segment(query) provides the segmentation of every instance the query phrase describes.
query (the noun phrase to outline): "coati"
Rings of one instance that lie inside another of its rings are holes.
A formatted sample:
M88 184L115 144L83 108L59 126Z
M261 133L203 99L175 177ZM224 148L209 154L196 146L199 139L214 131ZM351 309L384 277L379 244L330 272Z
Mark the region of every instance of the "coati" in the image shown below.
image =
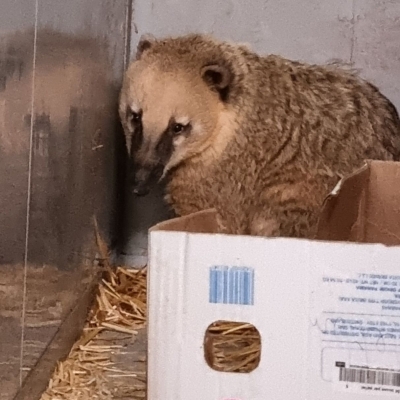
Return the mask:
M324 199L342 177L360 167L366 159L400 160L400 122L398 113L390 101L372 84L358 77L356 73L336 65L313 65L292 61L276 55L260 56L244 45L228 43L207 35L191 34L183 36L159 39L146 35L139 40L136 58L126 72L120 96L119 112L134 170L134 190L139 196L148 193L147 183L152 176L167 179L165 200L179 216L214 207L218 213L222 232L233 234L314 238L320 209Z

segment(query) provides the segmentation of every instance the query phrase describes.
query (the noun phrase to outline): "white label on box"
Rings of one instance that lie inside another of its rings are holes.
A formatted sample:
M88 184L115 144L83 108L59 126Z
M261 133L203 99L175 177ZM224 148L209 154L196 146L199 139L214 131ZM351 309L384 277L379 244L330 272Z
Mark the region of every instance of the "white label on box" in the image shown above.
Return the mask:
M381 348L380 350L374 350L374 346L366 346L361 351L359 345L358 350L355 346L346 348L334 347L324 347L322 354L322 370L324 378L331 381L337 390L352 392L361 392L375 394L396 394L400 395L400 369L392 366L399 365L400 357L400 350L393 347L390 349Z
M320 372L322 380L331 383L336 390L359 393L400 395L400 276L388 274L363 273L355 274L336 270L335 274L319 275L319 281L313 294L315 315L313 321L313 338L318 331L320 346ZM316 354L313 361L316 362Z

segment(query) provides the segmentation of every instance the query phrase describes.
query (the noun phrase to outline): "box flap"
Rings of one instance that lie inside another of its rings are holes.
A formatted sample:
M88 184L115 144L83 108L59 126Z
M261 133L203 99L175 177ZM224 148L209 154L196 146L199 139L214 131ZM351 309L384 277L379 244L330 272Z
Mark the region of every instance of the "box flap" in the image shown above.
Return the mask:
M368 160L364 166L351 175L343 179L334 190L326 199L323 205L318 226L317 239L322 240L328 240L370 243L382 243L386 245L400 245L400 187L398 183L400 179L400 162L374 161Z
M368 180L370 172L369 164L367 164L353 174L342 179L331 193L327 197L324 202L319 220L316 238L320 240L351 241L361 241L359 224L362 223L362 214L363 200L368 184Z
M368 191L365 203L365 212L363 228L364 228L363 237L365 243L382 243L388 245L400 245L400 162L369 161L370 169Z
M323 204L317 230L316 239L327 241L344 241L370 243L381 243L387 245L400 245L400 184L400 162L376 161L367 160L364 166L340 181L336 188L328 195ZM220 233L216 209L208 209L185 216L164 221L152 227L149 231L176 231L192 233Z
M152 227L148 232L157 231L179 231L191 233L219 233L219 228L217 220L217 214L215 209L209 209L201 211L185 216L171 219L157 224Z

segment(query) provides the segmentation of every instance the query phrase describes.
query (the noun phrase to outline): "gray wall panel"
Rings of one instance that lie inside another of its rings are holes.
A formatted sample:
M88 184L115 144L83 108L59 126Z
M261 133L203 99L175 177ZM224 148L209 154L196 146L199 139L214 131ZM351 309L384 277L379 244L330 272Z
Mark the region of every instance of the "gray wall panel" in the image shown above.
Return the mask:
M355 9L356 19L353 58L356 66L361 69L363 76L369 79L381 89L395 104L398 110L400 110L400 1L396 0L355 0Z
M12 0L5 0L1 3L3 11L0 15L0 339L0 400L10 400L19 388L20 380L22 330L21 322L24 292L24 272L28 182L30 128L24 123L23 114L30 109L32 88L30 71L33 64L33 55L32 50L34 41L35 5L31 0L16 2ZM23 47L22 54L18 47Z
M8 347L0 352L0 399L11 399L21 383L47 347L64 319L90 284L96 271L94 261L97 251L94 239L93 216L97 218L103 235L111 245L117 239L122 198L123 156L124 145L117 114L117 99L126 58L127 5L130 1L94 0L72 0L67 2L60 0L23 0L7 3L8 16L16 21L6 21L2 12L0 23L5 22L0 32L0 193L0 330L2 346L5 339ZM10 362L14 370L3 369L3 362Z
M35 0L3 0L1 1L0 26L0 35L4 36L4 35L18 31L22 31L31 28L33 28L35 20Z
M219 1L207 0L201 2L169 0L165 1L155 0L148 1L135 1L134 20L138 34L133 33L132 51L141 33L151 32L156 35L169 35L182 34L194 31L212 33L223 39L250 43L255 50L265 53L276 52L288 57L318 62L322 62L332 58L341 58L348 59L350 55L352 7L351 1L341 0L332 2L325 0L306 0L301 2L290 0L255 0L250 3L236 0Z

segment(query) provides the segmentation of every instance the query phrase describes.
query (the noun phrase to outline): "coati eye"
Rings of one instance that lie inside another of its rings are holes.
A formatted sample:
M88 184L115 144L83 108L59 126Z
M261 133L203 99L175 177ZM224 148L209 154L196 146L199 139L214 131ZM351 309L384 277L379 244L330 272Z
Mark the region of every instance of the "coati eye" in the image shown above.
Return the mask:
M185 128L185 126L181 124L177 123L173 125L172 130L174 134L180 134Z
M130 114L130 118L131 122L135 123L139 123L141 120L141 115L138 113L131 111Z
M138 125L141 123L142 115L142 111L137 112L133 111L131 107L127 106L126 113L126 119L129 126L130 124L131 128L131 129L135 129L137 125Z

